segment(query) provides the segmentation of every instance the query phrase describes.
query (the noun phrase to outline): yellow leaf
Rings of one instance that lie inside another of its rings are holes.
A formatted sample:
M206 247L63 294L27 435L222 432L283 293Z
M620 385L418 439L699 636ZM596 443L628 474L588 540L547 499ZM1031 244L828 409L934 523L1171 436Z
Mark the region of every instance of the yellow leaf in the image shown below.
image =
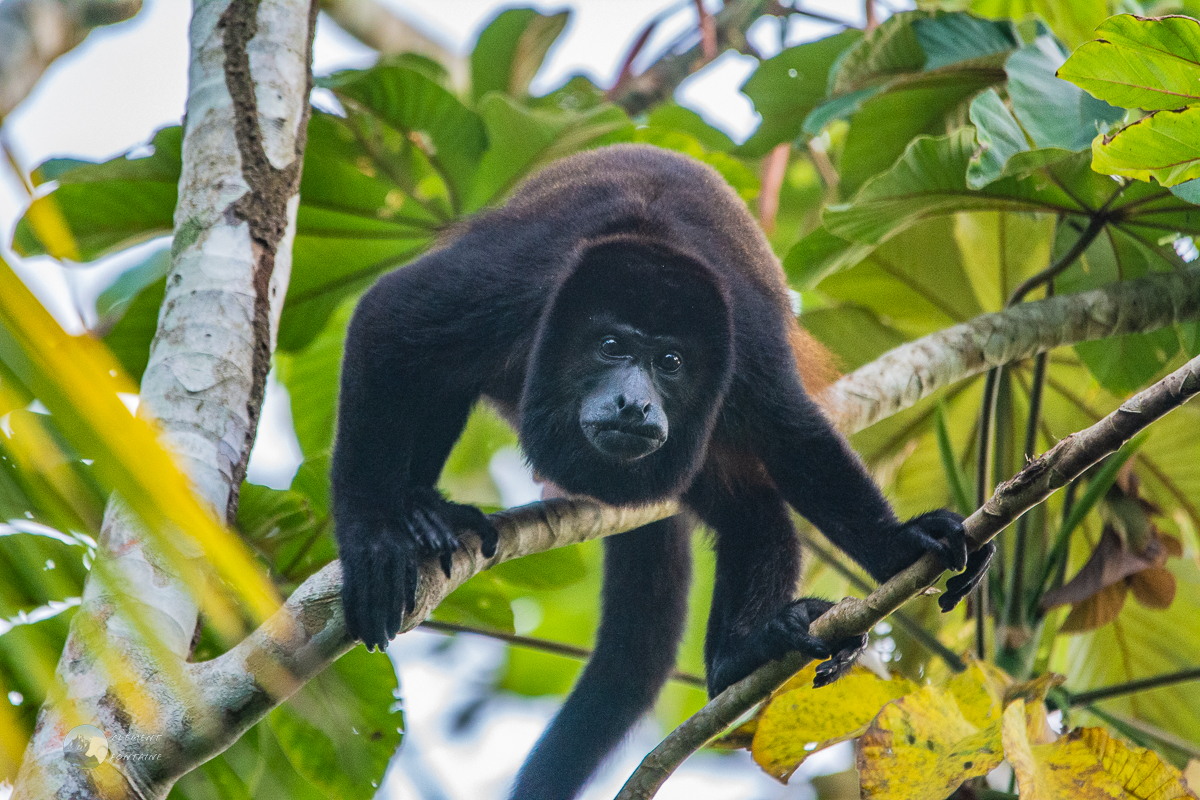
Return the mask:
M950 689L927 686L886 706L858 741L857 758L862 784L862 797L877 800L942 800L969 778L987 774L1002 762L1000 702L989 697L986 682L977 682L975 691L970 691L969 677L957 683L957 688L968 700L971 716L989 721L981 727L966 718ZM984 671L972 669L957 678L974 674L978 679L984 677ZM987 712L979 717L986 700Z
M256 622L266 618L278 607L278 595L244 544L220 524L211 509L202 504L192 492L190 483L159 443L152 424L131 415L116 393L132 386L103 344L89 337L68 336L2 259L0 259L0 319L36 374L33 389L53 414L57 429L80 451L105 454L93 466L100 481L117 492L142 519L162 554L203 553L204 559L245 603ZM206 588L192 585L193 591Z
M1024 699L1019 699L1005 710L1003 725L1004 754L1015 770L1022 800L1058 800L1063 797L1078 800L1174 800L1178 798L1196 798L1185 786L1180 772L1147 749L1127 745L1111 737L1102 728L1080 728L1050 744L1035 744L1030 741Z
M1044 744L1054 742L1057 738L1056 732L1050 727L1044 701L1050 689L1062 684L1065 680L1064 676L1054 673L1047 673L1032 680L1010 686L1005 694L1005 706L1017 699L1021 699L1025 703L1027 736L1033 744Z
M768 773L784 782L808 756L831 745L858 736L887 702L916 690L915 684L899 676L886 681L858 665L844 677L831 685L818 689L811 687L816 666L814 661L775 692L758 714L752 746L753 759Z
M30 226L51 257L62 260L78 261L80 257L76 241L54 195L50 194L33 200L25 214Z
M1197 798L1182 782L1182 773L1172 765L1164 761L1155 753L1145 748L1127 744L1111 736L1102 728L1080 728L1068 735L1067 739L1078 738L1097 756L1104 771L1123 787L1128 796L1142 800L1173 800L1177 798Z
M951 676L945 685L945 689L952 696L965 719L977 727L983 727L999 719L1005 693L1014 681L1001 670L991 664L971 659L966 671Z

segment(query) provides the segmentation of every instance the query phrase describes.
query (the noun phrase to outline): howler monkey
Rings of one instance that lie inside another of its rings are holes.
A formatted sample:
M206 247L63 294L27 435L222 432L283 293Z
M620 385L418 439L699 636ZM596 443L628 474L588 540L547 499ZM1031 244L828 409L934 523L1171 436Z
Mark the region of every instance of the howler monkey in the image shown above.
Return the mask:
M655 698L672 668L684 621L692 514L715 532L716 578L705 649L708 688L711 695L792 649L822 660L820 681L836 678L865 646L865 636L827 644L808 635L808 624L831 605L822 599L794 599L801 557L787 506L796 509L878 580L885 580L929 551L955 571L940 602L949 609L981 579L991 549L968 556L960 516L942 509L900 523L858 459L803 388L795 354L800 335L780 265L742 201L713 169L684 156L648 146L617 145L575 155L550 166L519 188L506 205L473 218L445 245L381 279L362 297L346 338L333 474L333 507L344 578L343 600L348 631L369 646L384 647L414 603L418 562L437 555L447 567L464 529L478 533L484 555L493 555L498 538L481 511L443 500L434 485L474 403L486 396L513 422L532 469L565 491L624 506L678 497L689 512L605 540L605 580L596 649L580 680L518 776L513 796L525 800L570 799Z

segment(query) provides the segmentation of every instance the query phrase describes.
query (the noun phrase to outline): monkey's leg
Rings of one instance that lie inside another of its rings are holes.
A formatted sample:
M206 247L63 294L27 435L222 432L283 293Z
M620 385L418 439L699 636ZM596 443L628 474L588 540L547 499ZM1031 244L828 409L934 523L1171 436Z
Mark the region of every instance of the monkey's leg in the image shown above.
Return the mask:
M808 625L833 604L816 598L794 599L800 570L800 547L784 501L774 487L764 483L731 488L718 481L701 481L688 495L688 502L716 533L716 576L705 649L709 693L713 696L767 662L795 650L817 659L831 658L821 669L821 682L835 678L852 664L866 642L865 635L828 644L808 634Z
M689 526L682 517L676 516L606 539L601 622L594 652L580 679L520 771L512 795L515 800L567 800L574 797L606 755L653 704L673 668L686 617L686 598L690 572Z

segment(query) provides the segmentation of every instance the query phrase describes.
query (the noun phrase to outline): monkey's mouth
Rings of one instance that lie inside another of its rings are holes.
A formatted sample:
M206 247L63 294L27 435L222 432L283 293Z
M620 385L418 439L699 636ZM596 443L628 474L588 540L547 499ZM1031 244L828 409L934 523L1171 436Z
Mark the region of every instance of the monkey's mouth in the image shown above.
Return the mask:
M584 423L583 430L590 443L600 452L610 457L624 461L632 461L646 456L660 448L666 440L666 433L660 426L653 424L625 425L615 422Z

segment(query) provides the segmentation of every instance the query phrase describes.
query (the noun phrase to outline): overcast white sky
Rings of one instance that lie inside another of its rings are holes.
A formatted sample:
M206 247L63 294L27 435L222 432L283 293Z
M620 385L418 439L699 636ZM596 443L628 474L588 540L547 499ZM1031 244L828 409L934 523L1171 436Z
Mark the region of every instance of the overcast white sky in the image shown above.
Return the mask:
M95 32L83 45L54 64L31 95L3 124L4 139L26 171L53 155L108 159L147 141L157 128L180 123L186 98L188 4L179 0L148 0L135 20ZM500 657L499 644L463 636L447 657L429 656L435 635L412 633L392 653L401 664L411 742L403 751L403 769L391 772L381 797L470 798L477 800L502 796L520 760L554 709L553 702L500 701L471 736L456 739L448 734L447 710L468 685L484 680ZM610 85L632 40L650 19L669 7L679 9L647 46L648 56L695 23L691 0L578 0L566 3L523 2L549 12L571 7L573 19L533 85L534 93L554 88L572 74L581 71L601 85ZM0 251L69 331L81 330L76 304L86 307L131 257L103 265L65 268L48 259L17 260L7 245L27 200L20 183L7 166L0 166ZM739 769L726 758L703 756L692 759L659 796L670 798L808 798L816 796L799 775L784 789L741 760ZM748 100L736 90L754 68L754 60L729 53L681 86L676 98L740 141L752 132L758 120ZM382 0L459 54L468 52L480 29L503 7L519 4L484 0ZM250 476L271 484L287 485L297 460L285 395L271 389ZM322 18L318 28L314 54L316 74L371 64L375 55ZM655 743L658 731L644 727L588 793L588 798L611 797L644 752ZM862 3L844 0L806 0L804 7L861 24ZM838 29L820 22L797 22L785 33L787 46L818 38ZM751 32L751 40L768 56L780 49L779 25L762 20ZM847 768L851 756L844 747L806 763L804 771L817 774Z

